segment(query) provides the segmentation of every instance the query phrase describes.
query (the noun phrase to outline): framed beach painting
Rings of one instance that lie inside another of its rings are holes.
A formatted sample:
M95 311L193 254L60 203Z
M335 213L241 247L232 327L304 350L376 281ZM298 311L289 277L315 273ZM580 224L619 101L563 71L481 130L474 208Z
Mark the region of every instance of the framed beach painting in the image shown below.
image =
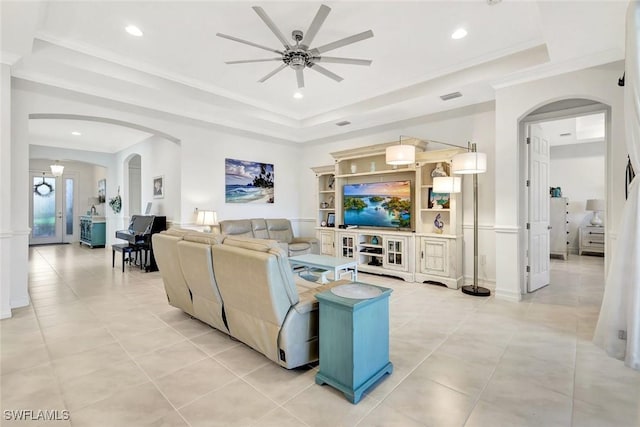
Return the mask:
M274 165L272 164L226 158L225 161L225 199L226 203L274 203Z
M164 176L157 176L152 178L153 182L153 198L163 198L164 196Z

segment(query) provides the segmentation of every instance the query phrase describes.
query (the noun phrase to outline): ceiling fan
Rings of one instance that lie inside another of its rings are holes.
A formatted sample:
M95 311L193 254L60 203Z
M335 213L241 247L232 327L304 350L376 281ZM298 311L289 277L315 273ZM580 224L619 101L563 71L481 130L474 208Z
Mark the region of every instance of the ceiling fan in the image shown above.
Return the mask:
M226 61L225 64L234 64L264 62L283 62L280 66L262 78L258 82L264 82L287 67L292 68L296 73L298 88L304 88L304 80L303 69L308 68L339 82L343 80L343 78L318 64L319 62L370 66L372 60L319 56L323 53L373 37L373 32L369 30L314 48L309 47L331 10L327 5L321 5L306 33L296 29L292 33L292 38L296 44L290 44L275 24L261 7L257 6L252 7L253 9L284 46L283 50L275 49L217 32L217 36L279 54L279 57L273 58Z

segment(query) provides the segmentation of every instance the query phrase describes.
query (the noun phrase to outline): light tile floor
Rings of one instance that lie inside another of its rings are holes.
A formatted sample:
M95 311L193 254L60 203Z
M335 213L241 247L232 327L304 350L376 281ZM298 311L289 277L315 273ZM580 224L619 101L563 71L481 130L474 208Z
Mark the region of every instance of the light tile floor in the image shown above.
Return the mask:
M393 288L390 310L392 375L382 380L355 406L332 388L313 383L317 367L287 371L250 349L167 305L160 274L111 267L111 251L67 245L30 248L30 283L31 306L13 311L13 318L0 321L2 425L30 425L6 421L5 409L69 409L71 421L36 422L32 425L117 426L454 426L640 426L640 374L609 357L591 343L603 290L603 258L585 256L552 262L552 284L518 303L471 297L450 289L363 274L360 280Z

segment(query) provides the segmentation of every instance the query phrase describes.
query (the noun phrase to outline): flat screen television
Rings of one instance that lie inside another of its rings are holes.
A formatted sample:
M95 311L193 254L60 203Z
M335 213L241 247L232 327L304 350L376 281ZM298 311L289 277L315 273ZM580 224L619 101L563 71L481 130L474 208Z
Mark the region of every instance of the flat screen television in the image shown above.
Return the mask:
M411 181L400 181L353 184L346 184L343 188L343 210L344 214L343 221L344 225L354 225L368 227L411 228Z

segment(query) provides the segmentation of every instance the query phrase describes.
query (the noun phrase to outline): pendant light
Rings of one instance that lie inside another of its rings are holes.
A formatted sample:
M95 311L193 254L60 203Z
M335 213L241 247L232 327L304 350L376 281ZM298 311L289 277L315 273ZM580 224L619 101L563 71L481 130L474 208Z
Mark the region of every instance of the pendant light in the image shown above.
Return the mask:
M385 157L385 162L390 165L404 165L411 164L415 162L415 146L411 145L402 145L402 136L400 136L398 145L390 146L386 148Z
M61 166L57 160L56 160L55 164L50 165L50 169L52 174L56 177L62 176L63 175L64 167L62 164Z

